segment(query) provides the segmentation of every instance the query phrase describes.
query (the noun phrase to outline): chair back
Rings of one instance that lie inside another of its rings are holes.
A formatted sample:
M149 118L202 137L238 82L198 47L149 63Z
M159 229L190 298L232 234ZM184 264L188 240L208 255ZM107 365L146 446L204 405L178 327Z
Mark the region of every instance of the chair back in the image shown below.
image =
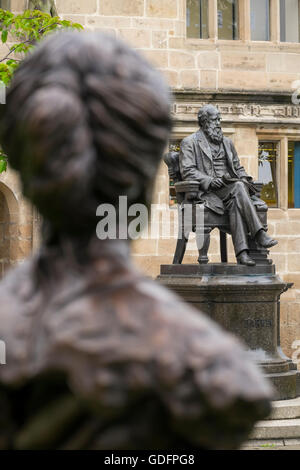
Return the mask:
M177 152L171 151L164 155L164 161L168 167L168 171L170 179L171 179L176 183L182 181L182 178L180 173L179 156L179 152Z

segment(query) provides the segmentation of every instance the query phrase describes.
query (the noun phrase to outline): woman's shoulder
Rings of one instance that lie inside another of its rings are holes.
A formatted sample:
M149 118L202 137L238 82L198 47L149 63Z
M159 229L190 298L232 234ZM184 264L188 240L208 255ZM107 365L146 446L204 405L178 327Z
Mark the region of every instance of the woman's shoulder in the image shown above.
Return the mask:
M5 276L0 283L0 297L1 301L0 316L0 340L4 342L6 355L6 364L0 367L0 379L8 382L13 381L15 377L22 377L28 367L29 361L29 345L28 336L31 330L31 325L33 320L31 298L33 287L32 270L33 262L31 258L16 267L11 269Z

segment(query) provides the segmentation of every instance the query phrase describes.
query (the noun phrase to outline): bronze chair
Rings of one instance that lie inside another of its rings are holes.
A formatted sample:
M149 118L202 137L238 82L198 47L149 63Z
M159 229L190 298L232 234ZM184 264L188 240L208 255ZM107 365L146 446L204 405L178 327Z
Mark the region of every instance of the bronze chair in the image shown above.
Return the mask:
M230 234L229 222L227 214L219 215L206 207L204 209L204 225L197 226L197 219L196 215L197 205L196 198L198 191L199 183L194 181L183 181L180 173L179 158L179 152L169 152L164 156L164 160L168 167L169 177L174 183L178 205L179 221L178 225L179 227L178 238L174 257L173 264L181 264L184 257L189 236L191 231L195 232L202 240L201 247L199 247L199 255L198 260L199 264L206 264L209 262L208 253L210 242L210 233L214 228L218 228L220 232L220 245L221 263L228 263L227 244L227 233ZM269 251L261 247L249 236L249 255L255 260L256 264L270 264L272 261L268 259L268 255ZM262 183L255 182L254 185L258 192L252 197L259 217L264 227L267 229L267 215L268 207L260 198ZM185 219L184 214L188 206L192 205L192 221L187 228L184 222Z

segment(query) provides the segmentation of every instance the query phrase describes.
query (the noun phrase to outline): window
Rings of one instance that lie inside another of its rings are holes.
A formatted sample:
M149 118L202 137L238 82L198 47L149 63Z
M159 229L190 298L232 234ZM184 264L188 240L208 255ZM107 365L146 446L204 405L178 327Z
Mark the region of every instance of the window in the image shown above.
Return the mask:
M283 42L299 42L299 0L280 0L280 40Z
M174 187L175 183L170 177L169 184L169 205L172 206L176 205L177 204L177 200L175 186ZM169 152L179 152L180 150L180 146L181 140L174 140L176 141L171 141L169 145Z
M238 0L218 0L218 39L233 40L239 39L239 34L238 11Z
M259 182L263 183L261 198L266 202L269 207L278 207L278 199L277 176L278 146L278 142L259 141L259 153L258 160L259 164L258 179Z
M258 41L270 41L270 4L269 0L251 0L251 39Z
M300 208L300 142L289 142L288 147L288 208Z
M208 0L187 0L187 37L191 38L195 38L208 39Z

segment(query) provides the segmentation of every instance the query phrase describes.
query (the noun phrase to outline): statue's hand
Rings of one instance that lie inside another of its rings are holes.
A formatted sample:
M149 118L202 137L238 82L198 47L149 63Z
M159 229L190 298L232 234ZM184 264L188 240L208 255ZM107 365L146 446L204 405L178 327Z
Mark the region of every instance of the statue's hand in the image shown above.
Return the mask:
M214 178L211 183L210 186L211 189L218 189L224 186L224 182L223 182L222 178Z

